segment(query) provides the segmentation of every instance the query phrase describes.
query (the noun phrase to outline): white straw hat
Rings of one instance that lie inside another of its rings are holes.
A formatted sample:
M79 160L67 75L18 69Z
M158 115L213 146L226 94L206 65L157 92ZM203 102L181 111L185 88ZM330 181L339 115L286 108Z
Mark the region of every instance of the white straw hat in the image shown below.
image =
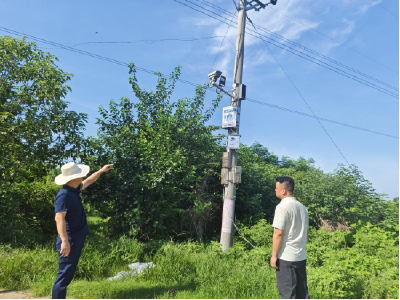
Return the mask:
M58 175L55 179L55 183L58 185L63 185L70 181L71 180L78 178L84 177L89 173L90 169L90 167L86 165L81 164L77 164L73 162L69 162L61 167L61 173L63 174Z

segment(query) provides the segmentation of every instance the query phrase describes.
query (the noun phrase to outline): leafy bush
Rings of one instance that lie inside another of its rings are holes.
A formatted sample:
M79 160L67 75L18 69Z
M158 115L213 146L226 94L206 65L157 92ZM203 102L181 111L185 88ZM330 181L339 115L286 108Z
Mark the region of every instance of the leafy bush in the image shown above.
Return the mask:
M335 232L329 233L322 229L315 231L311 231L310 240L307 246L308 258L308 269L309 287L313 292L312 297L317 298L394 298L398 297L399 263L399 256L398 235L392 232L381 229L368 223L358 222L350 232Z
M44 243L50 234L56 234L56 228L54 218L54 200L60 187L52 183L46 183L38 181L31 183L26 182L10 184L7 189L2 195L0 214L0 226L2 229L0 232L0 242L8 244L17 245L31 246L37 243Z

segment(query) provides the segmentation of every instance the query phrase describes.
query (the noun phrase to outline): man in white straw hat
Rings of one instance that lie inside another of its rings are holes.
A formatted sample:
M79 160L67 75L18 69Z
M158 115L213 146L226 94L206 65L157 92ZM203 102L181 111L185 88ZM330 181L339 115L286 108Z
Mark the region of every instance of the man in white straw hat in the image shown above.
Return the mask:
M58 234L56 246L58 252L60 253L58 274L54 283L52 291L52 299L66 299L66 288L72 280L83 248L85 239L89 232L85 214L80 196L80 192L96 181L102 173L109 171L112 168L113 164L106 165L101 169L84 180L82 179L89 173L90 167L85 165L71 162L61 166L61 174L55 178L55 184L64 186L58 193L55 200L55 217Z

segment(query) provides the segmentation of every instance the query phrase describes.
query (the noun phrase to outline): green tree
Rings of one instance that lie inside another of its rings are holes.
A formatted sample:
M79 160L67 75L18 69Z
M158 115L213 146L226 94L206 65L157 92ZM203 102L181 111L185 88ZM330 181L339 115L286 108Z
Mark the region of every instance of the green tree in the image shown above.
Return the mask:
M384 195L377 194L369 181L364 178L360 170L354 165L347 167L341 165L332 173L325 173L314 166L314 160L301 157L296 160L284 156L280 159L259 143L256 143L250 146L240 145L239 164L243 167L242 182L237 191L236 210L236 217L247 225L255 224L259 219L264 218L272 222L276 205L280 202L275 195L275 179L279 176L292 176L296 181L294 195L308 208L311 225L318 227L324 226L331 230L342 229L347 229L359 220L383 227L394 231L398 230L398 198L391 201L384 200Z
M70 158L76 158L83 139L83 133L86 115L67 110L68 103L63 100L70 88L66 83L73 75L63 72L55 63L58 59L51 54L42 51L33 43L7 36L0 38L0 189L0 230L4 235L0 234L0 239L15 240L17 235L29 234L36 231L49 232L48 223L49 214L53 209L51 205L55 190L54 186L37 183L46 176L47 172L64 160ZM31 229L27 234L27 228Z
M319 226L326 224L335 229L339 226L348 226L360 220L374 224L378 223L382 217L379 207L383 200L381 195L377 194L373 188L371 183L364 178L360 170L354 165L349 167L339 164L338 168L332 173L323 173L322 171L310 172L303 178L301 186L299 184L296 192L299 198L306 205L309 210L312 224Z
M101 185L93 188L86 199L106 215L111 216L110 225L114 233L130 232L144 239L174 235L186 238L194 237L200 240L206 235L206 231L217 230L214 225L215 211L219 211L220 197L222 188L218 182L220 160L222 156L222 148L218 145L221 137L212 133L220 127L206 125L219 103L219 96L208 110L204 108L204 97L206 89L200 86L196 87L196 94L193 99L185 98L173 102L172 97L176 82L180 74L180 68L176 69L168 79L159 73L156 91L150 93L138 86L135 68L132 63L130 71L130 82L138 103L133 103L127 98L122 98L120 102L111 101L108 109L100 107L98 139L88 139L86 149L83 154L84 160L94 165L100 165L108 161L115 163L114 171L106 179L100 178Z
M281 176L292 176L296 181L296 192L298 185L301 185L303 179L313 172L318 172L314 165L314 160L310 159L307 160L301 157L297 161L284 156L280 160L278 156L270 152L267 148L257 142L250 146L241 145L239 155L239 165L243 167L242 182L237 191L236 212L238 219L248 225L254 224L263 217L272 222L276 206L280 200L276 197L275 192L276 177Z
M49 164L53 165L68 157L76 158L83 138L83 131L87 116L76 112L67 110L68 103L63 100L70 88L66 83L71 79L72 74L66 73L55 65L57 58L50 54L42 51L33 43L27 43L24 38L22 40L10 37L0 37L0 154L0 181L17 181L17 178L23 177L32 181L38 174L43 175L43 164Z

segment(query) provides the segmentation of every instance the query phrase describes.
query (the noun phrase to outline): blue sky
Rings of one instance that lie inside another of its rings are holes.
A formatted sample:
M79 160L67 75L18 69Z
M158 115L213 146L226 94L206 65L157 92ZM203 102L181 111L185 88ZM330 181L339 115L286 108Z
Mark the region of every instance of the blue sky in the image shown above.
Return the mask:
M138 66L168 74L178 65L183 66L181 79L204 84L222 42L221 49L213 67L222 71L227 78L227 87L233 80L236 31L235 25L229 29L227 25L172 0L158 0L136 1L132 0L108 1L101 0L60 2L56 1L0 0L0 26L30 35L128 63L132 61ZM316 1L306 0L278 0L278 4L256 12L251 10L248 15L254 23L305 47L293 47L304 53L310 49L342 64L339 69L344 70L344 66L365 74L374 78L361 77L378 86L398 95L399 75L399 2L391 0ZM348 77L343 76L270 44L270 49L317 116L395 136L399 135L399 100ZM249 145L257 141L279 156L314 158L316 166L327 172L332 172L338 164L346 162L316 119L243 100L241 120L241 142ZM41 48L52 53L59 58L58 64L63 70L75 74L71 82L72 92L66 97L71 109L89 114L86 135L96 135L99 105L107 106L110 100L128 97L136 101L128 82L128 68L38 42ZM388 194L390 198L399 196L399 140L321 121L328 133L349 162L357 165L378 192ZM253 99L308 114L312 113L261 40L247 34L245 38L245 51L243 81L247 86L247 97ZM139 83L149 91L155 88L156 76L138 71ZM178 83L175 98L194 96L193 86ZM232 14L236 11L231 0L209 1ZM221 125L222 107L229 105L230 99L225 96L211 123ZM203 0L189 0L193 3L219 14L216 7L207 6ZM195 41L163 41L151 43L142 40L199 39ZM207 104L216 96L211 90L207 95ZM178 0L199 10L206 11L184 0ZM92 42L133 42L129 43L96 43ZM251 25L247 22L246 28L252 30ZM1 31L0 35L11 35ZM231 17L225 16L228 23Z

